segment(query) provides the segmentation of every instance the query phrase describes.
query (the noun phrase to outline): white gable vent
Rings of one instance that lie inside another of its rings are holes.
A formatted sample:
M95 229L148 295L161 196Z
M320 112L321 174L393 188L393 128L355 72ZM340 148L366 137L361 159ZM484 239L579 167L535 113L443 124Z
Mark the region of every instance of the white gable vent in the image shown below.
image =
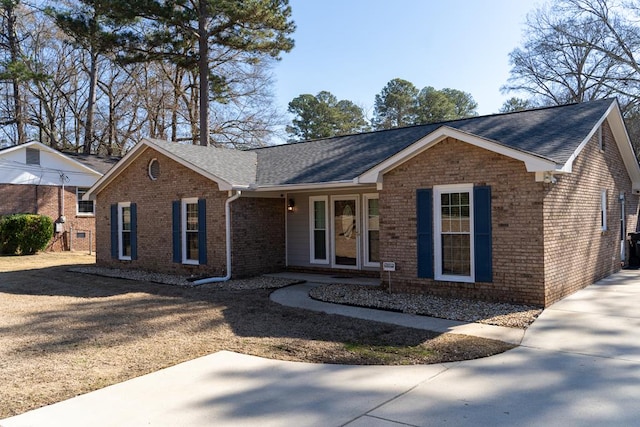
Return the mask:
M160 172L160 166L158 161L155 157L149 162L148 169L148 174L150 178L150 179L154 181L158 179Z

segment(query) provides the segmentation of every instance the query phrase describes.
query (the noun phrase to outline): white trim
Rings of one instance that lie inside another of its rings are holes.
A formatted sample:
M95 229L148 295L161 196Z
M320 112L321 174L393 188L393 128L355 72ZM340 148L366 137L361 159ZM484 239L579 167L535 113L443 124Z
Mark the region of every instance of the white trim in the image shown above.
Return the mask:
M164 155L210 180L217 183L220 191L228 191L236 189L236 187L240 187L245 190L248 186L235 186L225 180L202 169L196 166L155 144L149 139L144 138L139 142L113 167L94 184L87 193L89 198L95 198L98 193L113 180L148 148L150 148Z
M118 230L118 260L132 260L131 256L123 256L123 241L122 237L123 233L123 220L122 209L126 207L130 207L132 202L120 202L117 204ZM130 235L133 230L129 230Z
M89 187L81 187L77 186L76 189L76 216L81 217L95 217L95 207L96 201L94 200L84 200L86 199L80 197L78 193L80 189L84 189L84 195L88 191ZM79 209L79 202L81 201L85 201L83 202L91 201L92 203L92 212L80 212Z
M363 196L363 204L361 218L362 216L362 226L363 234L362 232L363 248L363 263L364 267L380 267L380 262L369 261L369 249L370 244L369 239L369 200L379 200L379 193L364 193ZM378 232L380 229L378 225ZM379 213L378 216L379 219Z
M70 163L80 168L85 170L91 174L96 176L97 178L103 176L103 174L80 162L68 156L63 153L37 141L33 141L27 143L7 148L0 150L0 157L4 156L6 153L10 153L16 151L27 148L33 148L34 145L38 149L55 155L59 157L65 161ZM34 165L37 166L42 166L40 165Z
M365 172L356 179L357 183L365 184L382 183L382 175L448 138L453 138L490 151L524 162L528 172L545 171L555 171L560 167L552 160L530 153L514 149L485 138L479 136L446 126L441 127L432 132L403 150L388 158L373 168Z
M474 189L473 184L458 184L452 185L433 186L433 190L434 204L433 202L434 240L434 276L435 280L455 282L464 282L471 283L475 282L474 243L474 216L473 211L474 207L473 192ZM470 276L448 275L442 273L442 249L441 236L442 232L441 209L441 195L453 192L467 192L469 193L470 249Z
M329 234L330 228L329 205L328 196L311 196L309 199L309 262L312 264L318 264L329 265L331 256L329 246L330 232ZM325 235L325 249L326 259L316 259L315 256L315 210L315 202L325 202L325 229L324 227Z
M608 193L606 189L602 189L604 190L601 190L601 204L600 208L601 218L601 231L604 231L603 232L608 230L607 223L607 216L608 204L607 193Z
M182 264L199 265L199 259L188 259L187 256L187 204L194 204L198 207L198 198L182 198L181 201L181 232L182 254ZM198 230L199 230L201 224L198 224ZM195 231L197 236L198 231ZM199 216L199 210L198 213Z
M326 191L329 189L336 189L345 188L362 187L361 184L352 180L347 180L343 181L339 181L315 183L294 184L276 185L266 185L258 187L254 186L249 190L259 193L260 192L281 192L288 191L286 192L301 191Z
M335 240L336 236L335 223L335 201L353 200L355 203L355 210L354 214L356 227L360 225L359 217L360 219L360 208L359 204L360 198L357 194L352 194L350 195L332 195L330 198L330 210L331 214L329 219L331 232L330 231L331 247L331 268L352 269L356 270L360 269L360 256L361 252L360 235L359 231L355 229L356 236L355 240L356 246L356 266L337 264L336 261L336 255Z
M155 157L151 159L148 164L148 174L149 178L153 181L155 181L159 178L158 177L153 175L152 170L152 168L153 164L157 164L159 169L160 166L157 157L156 159Z

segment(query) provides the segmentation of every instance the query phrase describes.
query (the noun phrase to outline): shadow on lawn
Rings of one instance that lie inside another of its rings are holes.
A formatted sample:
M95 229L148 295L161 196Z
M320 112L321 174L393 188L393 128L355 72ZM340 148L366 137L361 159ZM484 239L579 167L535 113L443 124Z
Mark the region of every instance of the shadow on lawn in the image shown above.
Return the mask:
M19 305L17 322L0 323L0 335L30 337L21 350L65 352L86 345L113 346L151 337L155 334L173 331L177 334L206 334L217 328L230 328L235 336L230 340L212 343L212 351L226 349L241 351L244 339L278 339L324 341L339 343L355 342L365 345L416 346L439 335L432 332L286 307L269 301L270 290L224 291L215 285L196 288L188 288L69 272L68 265L26 271L0 273L0 292L16 296L10 304Z

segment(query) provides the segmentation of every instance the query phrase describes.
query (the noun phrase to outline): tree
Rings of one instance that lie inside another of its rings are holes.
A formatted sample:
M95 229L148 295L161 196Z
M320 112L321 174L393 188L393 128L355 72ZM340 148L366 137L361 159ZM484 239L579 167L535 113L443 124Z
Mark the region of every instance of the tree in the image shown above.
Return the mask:
M209 101L229 102L233 98L228 94L234 76L229 74L229 63L234 68L244 66L245 73L267 58L277 59L281 52L289 52L293 47L293 40L287 36L295 29L288 0L252 0L248 1L230 0L149 0L137 3L137 15L154 22L153 30L149 27L142 38L130 45L125 60L130 61L168 61L198 76L199 97L199 141L201 145L209 145Z
M327 91L321 91L315 96L308 94L301 95L293 99L289 104L288 111L295 115L291 126L287 126L286 130L293 139L304 140L322 138L361 132L368 130L368 126L364 116L363 110L352 102L347 100L338 100L334 95Z
M99 62L102 56L112 52L118 47L125 44L124 39L130 35L122 31L123 27L133 21L131 2L126 0L76 0L69 8L51 9L56 23L72 40L75 46L88 52L89 61L87 73L89 77L88 98L84 130L84 138L83 153L90 154L94 139L94 113L99 70Z
M387 83L380 93L375 96L373 125L376 130L385 129L415 124L416 120L416 109L417 97L419 93L418 89L410 82L399 78L396 78Z
M0 82L8 82L12 88L11 99L13 104L10 112L8 111L7 117L0 117L0 125L15 125L15 144L22 144L27 142L27 130L28 118L26 114L26 103L24 97L24 87L28 82L45 78L41 74L33 72L30 68L21 46L29 35L18 32L19 18L27 13L26 9L22 7L20 0L0 0L0 15L2 32L0 34L0 49L5 52L4 58L0 58Z
M445 88L440 91L445 94L454 106L454 118L464 118L476 116L478 115L477 110L478 104L473 98L471 94L460 90L448 88Z
M532 101L525 99L515 97L511 97L511 98L505 101L502 106L499 112L501 113L505 113L521 111L533 108L536 106Z
M477 104L471 94L456 89L446 88L439 90L428 86L419 91L412 83L401 79L394 79L387 84L380 94L376 95L373 123L376 129L386 129L395 127L421 124L458 119L477 115Z
M503 89L508 92L515 91L528 93L536 104L553 105L615 96L619 101L629 129L635 129L640 127L631 125L630 120L637 120L635 112L640 105L640 65L637 58L640 53L640 1L596 0L559 0L550 7L542 7L527 17L527 35L523 46L510 53L512 68L508 84ZM630 131L633 143L638 144L640 135L635 135Z
M561 13L560 3L548 8L542 8L529 15L527 19L527 39L522 48L517 48L509 54L512 67L509 82L502 90L507 91L517 91L527 93L540 103L555 105L591 100L615 95L617 85L615 81L619 76L620 67L612 57L593 47L607 40L607 34L602 25L593 25L592 19L578 14L565 15Z

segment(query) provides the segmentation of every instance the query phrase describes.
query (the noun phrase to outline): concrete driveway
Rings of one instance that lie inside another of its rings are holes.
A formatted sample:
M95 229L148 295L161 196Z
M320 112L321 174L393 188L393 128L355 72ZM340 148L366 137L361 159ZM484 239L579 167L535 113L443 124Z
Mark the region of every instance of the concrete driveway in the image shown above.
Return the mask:
M429 366L383 367L323 365L274 361L226 352L217 353L21 415L0 421L2 427L31 426L232 426L252 425L271 426L358 426L509 425L544 426L637 425L640 418L640 343L637 333L640 321L640 272L623 271L571 296L547 309L527 331L520 347L503 354L479 360Z

